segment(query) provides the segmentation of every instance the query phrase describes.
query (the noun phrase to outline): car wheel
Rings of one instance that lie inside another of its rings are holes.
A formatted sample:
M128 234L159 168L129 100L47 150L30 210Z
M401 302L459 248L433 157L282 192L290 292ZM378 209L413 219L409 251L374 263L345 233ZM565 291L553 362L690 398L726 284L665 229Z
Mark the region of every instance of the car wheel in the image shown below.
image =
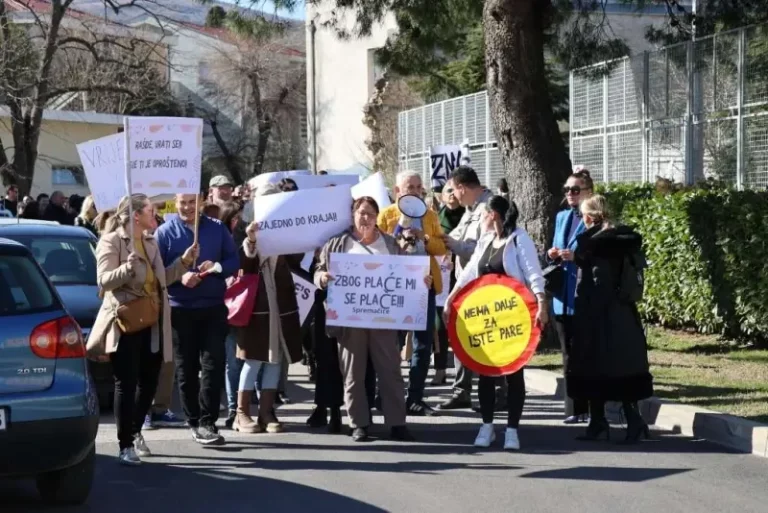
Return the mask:
M50 504L63 505L78 505L84 503L90 494L94 475L96 451L94 445L84 459L79 463L71 467L37 476L37 489L44 500Z

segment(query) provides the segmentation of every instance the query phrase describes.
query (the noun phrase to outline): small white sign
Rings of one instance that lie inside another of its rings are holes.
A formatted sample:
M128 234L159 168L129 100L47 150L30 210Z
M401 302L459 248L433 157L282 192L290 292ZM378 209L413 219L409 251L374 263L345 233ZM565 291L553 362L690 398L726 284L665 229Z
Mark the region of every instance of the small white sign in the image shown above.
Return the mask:
M451 291L450 284L451 284L452 268L451 255L446 255L443 257L437 257L440 263L440 267L442 282L442 292L435 297L437 307L444 307L447 299Z
M293 170L291 171L282 171L263 173L249 180L250 187L254 189L261 185L269 183L276 184L285 178L293 178L298 175L311 175L311 172L307 170Z
M259 252L263 257L305 253L321 247L332 237L350 228L352 224L350 185L330 188L322 194L312 190L304 190L256 197L253 203L254 219L259 225L257 236Z
M431 184L433 188L445 185L449 178L452 171L459 167L461 164L462 155L461 146L457 145L446 145L442 146L434 146L430 148L431 168Z
M127 195L126 188L124 151L125 135L119 133L78 144L76 146L96 208L100 213L117 207L121 199Z
M0 431L6 431L8 427L8 414L6 409L4 408L0 408Z
M351 190L353 199L357 199L366 196L372 197L377 203L380 211L391 205L391 201L389 196L389 192L384 181L383 176L379 171L359 183L353 186Z
M329 271L333 279L328 286L326 325L331 326L408 331L424 331L427 324L428 290L424 280L430 270L429 256L366 255L335 253L330 256Z
M314 284L298 275L293 272L293 277L295 286L296 298L298 303L300 319L300 324L303 326L314 304L315 298L315 293L317 288Z
M194 118L144 117L130 117L125 120L129 145L128 154L130 161L130 185L131 193L142 193L152 197L164 194L196 194L200 193L203 134L203 123L201 119Z

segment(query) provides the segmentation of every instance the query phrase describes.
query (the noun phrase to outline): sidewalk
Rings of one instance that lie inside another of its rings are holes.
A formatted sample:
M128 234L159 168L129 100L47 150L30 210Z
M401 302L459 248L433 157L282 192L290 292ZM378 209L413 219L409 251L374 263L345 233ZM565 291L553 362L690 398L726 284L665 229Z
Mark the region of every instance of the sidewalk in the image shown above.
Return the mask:
M768 459L768 425L692 406L677 404L656 398L652 398L640 403L641 413L648 423L665 430L698 439L703 439L740 451L763 457ZM562 399L564 395L564 385L562 375L539 369L526 369L526 383L528 387ZM619 415L619 405L614 403L608 406L609 414L616 420Z

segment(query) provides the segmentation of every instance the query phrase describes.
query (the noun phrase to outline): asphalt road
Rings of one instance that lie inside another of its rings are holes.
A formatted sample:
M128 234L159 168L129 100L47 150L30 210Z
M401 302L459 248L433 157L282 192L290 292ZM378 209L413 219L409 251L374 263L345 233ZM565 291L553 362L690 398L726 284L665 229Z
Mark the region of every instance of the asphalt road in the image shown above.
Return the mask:
M411 428L419 440L415 443L394 443L384 439L355 445L348 437L310 432L303 423L311 408L311 388L301 368L295 368L290 393L299 403L280 408L279 415L287 425L287 432L279 435L242 435L224 431L228 444L218 448L204 448L194 443L185 429L164 429L145 434L155 456L136 469L117 465L113 419L105 416L99 432L97 478L87 506L54 510L41 503L30 481L0 481L0 512L12 512L201 513L344 512L513 512L711 512L768 512L768 460L731 452L715 445L656 431L654 440L630 448L614 443L586 443L573 440L583 428L560 425L562 403L530 390L520 435L523 449L520 453L503 453L499 447L503 438L500 419L497 447L480 451L471 446L480 420L474 412L462 411L446 416L412 419ZM430 403L449 392L448 387L430 388ZM623 430L616 426L614 438L623 438Z

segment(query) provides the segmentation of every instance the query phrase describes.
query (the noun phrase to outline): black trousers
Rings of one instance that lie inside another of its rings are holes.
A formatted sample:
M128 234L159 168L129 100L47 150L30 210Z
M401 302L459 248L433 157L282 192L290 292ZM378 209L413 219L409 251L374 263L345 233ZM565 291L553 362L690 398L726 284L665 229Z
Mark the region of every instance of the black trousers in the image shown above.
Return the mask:
M434 353L434 366L435 370L446 370L448 362L449 346L448 332L443 317L444 307L437 307L436 324L438 338L439 352Z
M563 361L564 375L567 375L569 364L569 358L571 350L573 338L573 316L560 315L555 317L555 326L560 343ZM571 399L568 394L567 385L565 385L565 415L569 417L576 415L583 415L588 413L589 409L587 401Z
M225 342L229 330L226 308L223 304L215 307L196 309L172 308L172 324L178 335L174 343L174 351L176 367L176 373L182 405L188 424L192 427L204 426L213 428L218 419L221 393L224 386L226 357Z
M134 436L140 432L146 416L152 404L158 384L159 374L163 359L162 348L156 353L151 352L151 327L137 333L121 335L116 353L109 354L114 378L114 412L120 450L133 446Z
M519 424L523 411L526 393L525 389L524 368L515 373L503 377L507 387L508 417L508 427L517 428ZM478 395L481 413L484 423L493 423L496 400L496 386L499 380L497 377L479 376L478 385Z

